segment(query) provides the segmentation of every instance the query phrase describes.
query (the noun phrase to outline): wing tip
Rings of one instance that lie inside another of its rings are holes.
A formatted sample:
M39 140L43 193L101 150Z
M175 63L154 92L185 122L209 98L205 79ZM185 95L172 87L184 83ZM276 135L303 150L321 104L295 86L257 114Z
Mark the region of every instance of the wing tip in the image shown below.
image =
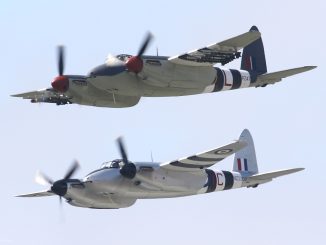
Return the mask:
M27 194L17 194L19 195L15 195L14 197L27 197Z
M14 197L40 197L51 196L56 195L50 190L45 190L47 191L43 191L30 193L15 195Z
M306 169L302 167L298 167L298 168L284 169L284 171L289 171L289 174L291 174L305 170Z
M315 69L319 66L303 66L308 69L306 70L310 70Z
M305 170L305 168L301 167L297 168L294 169L297 171L297 172Z
M306 72L317 68L317 66L301 66L303 67L293 68L298 70L301 71L296 74Z

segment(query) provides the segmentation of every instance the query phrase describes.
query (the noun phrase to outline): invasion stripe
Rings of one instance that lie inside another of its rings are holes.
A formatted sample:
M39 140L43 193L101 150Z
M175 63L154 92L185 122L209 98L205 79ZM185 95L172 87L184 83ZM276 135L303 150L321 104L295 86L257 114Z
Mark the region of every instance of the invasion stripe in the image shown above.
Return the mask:
M187 158L187 159L195 161L211 162L215 162L223 160L223 158L211 158L201 157L194 155L195 156L191 156Z
M232 173L228 171L222 171L225 177L225 185L223 190L227 190L232 188L234 183L234 178Z
M217 82L216 80L215 86L213 92L217 92L222 90L224 86L224 78L223 73L221 69L215 67L217 75Z
M240 71L234 69L230 69L230 71L233 77L233 83L231 89L237 89L241 87L242 79Z
M194 164L183 163L179 161L173 161L175 162L171 162L170 165L179 167L190 168L199 168L201 169L209 167L213 165L213 164L198 165Z
M207 177L208 178L207 182L204 187L207 186L206 194L207 193L215 191L217 184L217 179L216 175L214 171L209 169L204 170L206 171Z

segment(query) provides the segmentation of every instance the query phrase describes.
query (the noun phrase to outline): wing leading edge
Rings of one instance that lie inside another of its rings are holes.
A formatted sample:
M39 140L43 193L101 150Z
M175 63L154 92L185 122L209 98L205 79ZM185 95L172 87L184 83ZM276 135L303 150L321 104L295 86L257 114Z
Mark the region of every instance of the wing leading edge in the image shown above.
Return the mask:
M192 171L195 171L199 169L204 169L213 166L213 165L240 150L247 146L247 143L243 141L236 141L236 142L217 148L194 155L187 157L182 158L174 161L163 163L161 166L161 168L169 170Z
M46 190L44 191L37 192L31 193L18 195L15 197L40 197L49 196L56 195L50 190Z
M252 176L248 177L247 177L245 182L247 187L255 187L260 184L266 183L271 181L275 178L291 174L304 170L304 168L293 168L291 169L287 169L269 172L256 174Z
M256 87L263 87L269 84L273 84L277 82L279 82L284 78L291 76L308 71L316 68L318 66L304 66L302 67L301 67L285 70L270 73L262 74L264 75L259 75L255 84Z
M24 99L30 99L32 103L46 102L47 103L55 103L59 105L62 104L72 104L71 98L67 96L64 94L59 93L55 91L51 88L46 88L48 89L42 89L34 91L19 94L11 95L13 97L20 97Z

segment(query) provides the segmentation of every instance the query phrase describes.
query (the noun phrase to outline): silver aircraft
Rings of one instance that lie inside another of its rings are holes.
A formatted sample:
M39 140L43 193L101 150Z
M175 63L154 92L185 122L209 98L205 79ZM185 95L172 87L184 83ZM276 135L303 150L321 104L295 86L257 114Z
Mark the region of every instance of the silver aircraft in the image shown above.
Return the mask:
M138 199L167 198L194 195L245 187L251 187L255 188L259 185L272 181L275 178L303 170L303 168L295 168L263 173L259 173L258 168L253 140L248 130L245 129L241 134L238 140L230 144L176 160L162 163L148 162L132 162L128 160L125 148L120 137L117 141L122 158L103 163L101 167L91 172L82 179L73 179L71 178L79 166L76 161L61 180L54 181L45 175L39 172L36 176L36 182L50 186L47 190L34 193L19 195L19 197L37 197L57 195L61 198L64 198L70 205L81 207L101 209L113 209L129 207L135 203ZM217 171L208 168L235 153L234 162L232 171Z
M261 34L256 26L253 26L250 31L232 38L186 53L172 57L164 56L153 56L143 55L152 39L152 35L148 34L136 55L121 54L116 56L109 55L104 64L94 68L86 76L78 75L64 75L64 47L58 47L58 75L52 83L52 87L35 91L19 94L13 96L31 100L32 103L45 102L60 105L76 103L77 104L104 107L113 107L117 108L134 106L138 103L141 97L156 97L181 96L216 92L251 87L261 87L278 82L283 78L313 69L316 66L307 66L275 72L267 73L267 68ZM224 65L242 56L242 57L240 70L213 66L216 64ZM241 56L240 50L244 49Z

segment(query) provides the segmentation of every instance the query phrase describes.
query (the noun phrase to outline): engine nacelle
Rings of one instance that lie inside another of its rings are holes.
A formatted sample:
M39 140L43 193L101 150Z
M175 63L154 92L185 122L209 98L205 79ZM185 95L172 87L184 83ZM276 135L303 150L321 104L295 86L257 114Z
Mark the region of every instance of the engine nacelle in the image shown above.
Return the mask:
M70 205L81 207L89 208L108 209L115 209L128 207L134 204L137 199L128 197L116 196L111 190L103 188L99 185L96 188L101 191L96 192L92 192L87 189L94 184L91 183L78 181L80 182L70 183L68 185L67 191L64 197ZM117 172L114 174L118 174Z
M68 203L73 206L80 207L88 208L101 209L116 209L129 207L133 205L136 201L138 199L130 198L121 198L110 196L110 194L106 194L104 193L102 198L97 198L97 200L95 201L84 200L78 199L67 199L67 203Z

